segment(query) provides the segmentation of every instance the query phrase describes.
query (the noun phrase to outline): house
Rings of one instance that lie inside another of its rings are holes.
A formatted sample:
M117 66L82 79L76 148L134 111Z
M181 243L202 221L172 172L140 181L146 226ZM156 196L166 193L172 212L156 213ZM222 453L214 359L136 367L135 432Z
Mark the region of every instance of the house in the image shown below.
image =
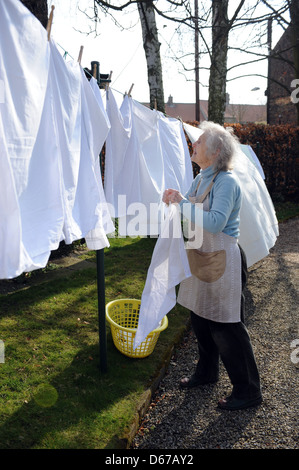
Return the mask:
M268 124L290 124L297 125L297 117L296 106L291 100L291 94L293 90L291 87L291 83L295 77L294 58L294 54L292 45L291 30L290 25L284 33L274 48L271 52L269 60L268 83L268 87L266 92L268 100L268 110L267 115Z
M227 101L225 113L225 123L236 123L257 122L266 122L266 105L235 104L229 104L229 96L227 93ZM165 113L171 117L180 118L184 121L195 121L196 112L195 103L175 103L171 94L165 104ZM208 100L200 100L200 122L208 119Z

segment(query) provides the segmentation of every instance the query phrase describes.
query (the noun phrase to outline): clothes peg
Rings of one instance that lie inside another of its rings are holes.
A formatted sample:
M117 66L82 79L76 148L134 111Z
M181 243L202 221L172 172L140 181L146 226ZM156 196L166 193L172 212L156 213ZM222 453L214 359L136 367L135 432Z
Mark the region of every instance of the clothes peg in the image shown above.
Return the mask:
M114 72L110 71L109 78L109 80L107 84L106 85L106 91L108 91L109 87L110 82L111 84L112 73Z
M81 46L80 49L78 57L78 62L81 66L81 61L83 52L84 46Z
M49 17L46 30L47 30L48 38L48 42L50 39L51 31L53 19L54 11L55 7L53 4L51 7L51 11Z
M131 92L133 88L134 84L135 83L133 83L130 88L128 94L129 97L131 97Z

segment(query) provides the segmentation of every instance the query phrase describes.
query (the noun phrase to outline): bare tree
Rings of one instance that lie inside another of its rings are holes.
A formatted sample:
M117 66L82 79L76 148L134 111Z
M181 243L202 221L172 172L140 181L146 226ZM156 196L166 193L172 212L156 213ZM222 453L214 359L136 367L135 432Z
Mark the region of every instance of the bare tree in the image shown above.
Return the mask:
M160 44L156 24L155 13L152 0L148 0L145 2L138 2L138 8L142 29L143 41L147 64L148 79L150 94L150 107L156 107L161 111L165 112L165 106L163 84L163 78L160 51Z
M165 110L162 67L161 63L160 48L160 44L156 22L156 18L155 13L157 12L166 18L176 21L186 21L181 19L169 17L164 13L158 9L153 0L125 0L122 4L101 0L94 0L95 9L96 15L97 13L96 5L98 6L106 13L113 11L122 11L133 4L137 5L142 31L143 43L147 64L147 70L150 95L150 103L151 107L157 106L155 107L164 113ZM174 7L181 5L186 0L179 1L176 5L176 0L172 2Z
M245 1L246 0L241 0L231 19L228 19L228 6L229 0L212 0L212 48L209 87L209 96L208 113L209 119L220 124L224 124L224 117L226 102L226 86L227 64L228 45L229 33L235 20Z

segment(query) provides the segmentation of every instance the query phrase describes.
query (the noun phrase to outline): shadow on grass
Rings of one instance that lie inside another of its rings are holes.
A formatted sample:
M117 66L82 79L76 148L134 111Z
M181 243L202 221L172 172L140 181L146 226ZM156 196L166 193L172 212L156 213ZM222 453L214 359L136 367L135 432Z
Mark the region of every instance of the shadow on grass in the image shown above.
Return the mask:
M126 403L126 397L142 388L142 379L147 380L142 373L138 379L138 363L136 359L133 367L126 359L113 352L109 356L113 361L113 365L106 374L102 375L98 369L97 346L82 348L74 358L70 365L48 383L46 376L36 389L37 391L43 383L52 386L58 394L58 400L51 406L43 406L35 397L35 389L33 389L31 400L19 407L4 423L0 428L0 448L5 449L58 448L70 449L75 448L105 448L111 437L124 431L127 425L125 414L130 406L130 398ZM126 379L122 382L119 377L126 375ZM119 421L115 426L115 420ZM118 409L114 409L116 404Z
M61 276L61 270L58 278L0 298L0 319L2 326L1 334L7 345L6 363L0 368L2 385L0 392L3 414L0 430L0 449L25 449L116 448L136 413L136 405L146 387L155 379L170 345L177 341L177 332L185 322L184 313L176 311L170 314L173 319L168 329L161 334L154 352L147 359L129 359L117 351L113 344L110 332L107 327L107 348L108 372L101 375L99 353L96 267L72 273L66 271L67 277ZM140 298L155 241L151 239L142 239L122 248L112 248L105 258L106 287L110 297L106 298L106 303L118 296L123 298L126 288ZM58 400L49 407L36 401L35 394L38 387L47 383L57 392ZM138 290L135 285L136 276L139 280ZM87 320L86 324L79 320L78 316Z

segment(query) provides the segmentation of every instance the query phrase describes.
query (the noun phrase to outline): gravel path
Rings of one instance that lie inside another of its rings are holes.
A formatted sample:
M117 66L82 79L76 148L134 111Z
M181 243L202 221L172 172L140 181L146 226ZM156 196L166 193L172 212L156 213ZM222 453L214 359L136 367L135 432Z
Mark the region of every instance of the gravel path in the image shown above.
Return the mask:
M192 373L197 359L197 348L193 333L189 332L171 359L168 370L153 398L150 407L132 444L131 449L299 449L298 393L299 361L299 321L298 316L299 272L299 217L280 224L280 235L270 255L249 269L249 278L246 293L246 321L260 371L263 395L263 403L259 407L240 411L222 411L217 408L218 399L227 395L231 389L229 380L222 365L218 384L204 386L190 390L179 390L178 383L181 377Z

